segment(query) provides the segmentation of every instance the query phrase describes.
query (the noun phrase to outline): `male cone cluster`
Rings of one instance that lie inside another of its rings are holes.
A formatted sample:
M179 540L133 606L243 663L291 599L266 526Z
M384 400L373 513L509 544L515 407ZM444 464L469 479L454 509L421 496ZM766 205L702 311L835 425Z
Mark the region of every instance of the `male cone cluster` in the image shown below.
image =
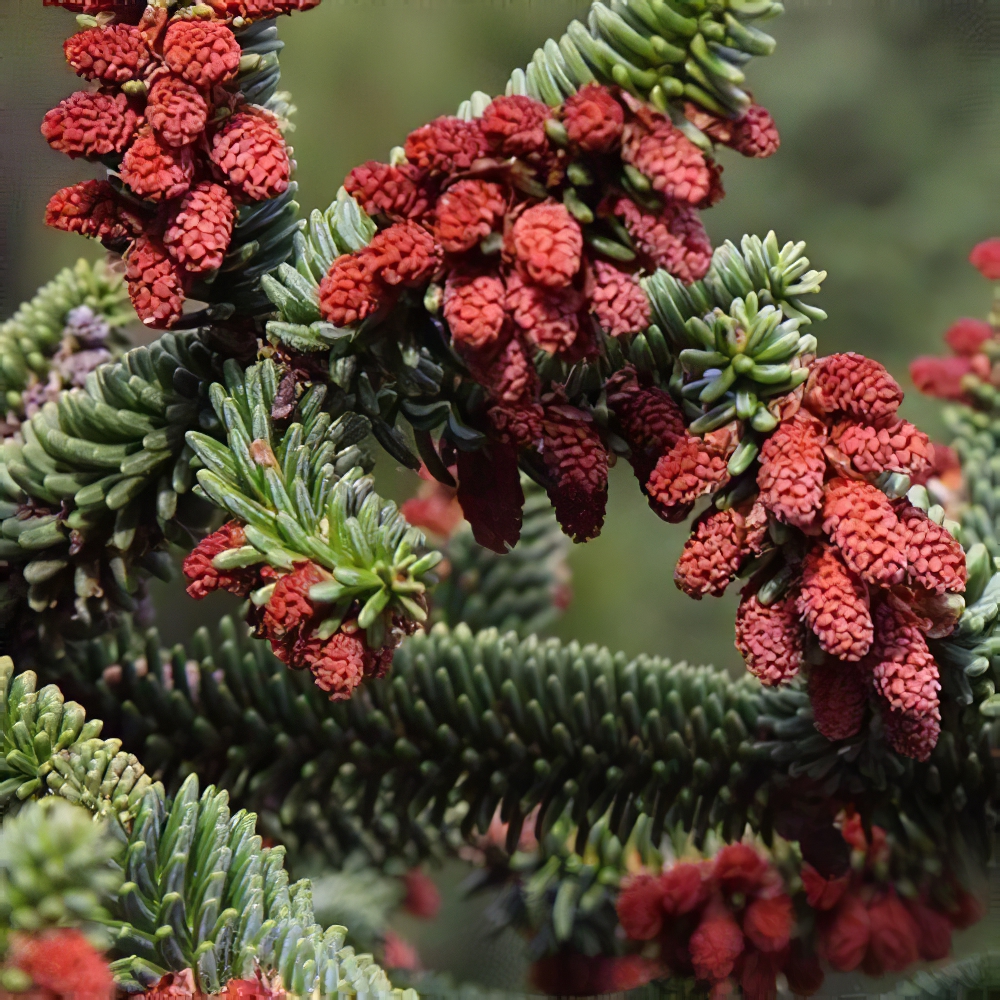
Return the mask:
M112 23L87 28L65 41L66 62L95 89L77 91L44 116L42 134L53 148L70 156L105 162L113 172L109 180L87 180L60 190L50 200L46 213L47 225L98 239L110 249L126 252L126 277L132 302L142 322L157 329L171 329L182 317L186 296L194 281L220 269L229 248L238 206L274 198L288 188L291 165L278 120L267 110L244 102L232 82L240 69L241 49L230 22L233 11L250 6L249 16L295 8L299 4L248 4L199 6L197 16L151 4L130 24L127 11Z

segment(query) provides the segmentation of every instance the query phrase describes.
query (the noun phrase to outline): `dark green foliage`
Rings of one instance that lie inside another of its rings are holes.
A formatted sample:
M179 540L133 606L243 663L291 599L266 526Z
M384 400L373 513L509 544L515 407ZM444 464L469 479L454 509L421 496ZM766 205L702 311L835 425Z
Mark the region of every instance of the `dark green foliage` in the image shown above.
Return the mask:
M921 971L888 991L880 994L880 1000L989 1000L1000 985L1000 952L988 951L968 957L942 968Z
M204 628L195 633L189 652L180 646L163 651L155 629L140 638L126 628L75 649L56 665L60 682L74 692L138 753L172 791L189 772L229 791L235 806L252 808L261 815L261 830L288 846L296 867L311 871L343 862L345 854L361 845L373 858L384 859L387 843L398 843L394 825L376 821L369 829L358 819L356 796L320 791L319 780L329 766L338 767L334 744L343 754L342 739L331 742L338 729L331 716L345 717L346 705L332 705L307 672L291 671L272 654L267 644L247 638L245 627L225 617L215 641ZM407 854L413 863L420 853L411 842Z
M996 814L993 806L997 777L993 754L1000 745L1000 725L986 721L974 707L960 713L946 704L941 736L929 760L924 764L889 751L876 716L863 734L833 743L815 731L808 694L802 685L794 684L761 692L761 731L765 738L758 748L767 755L772 770L768 799L758 827L766 836L771 828L797 836L800 831L781 827L788 816L820 814L832 796L854 804L866 819L883 827L893 839L892 865L895 876L918 878L939 871L943 844L949 864L963 879L978 881L991 854Z
M543 490L522 475L522 484L525 500L520 540L509 553L500 555L476 543L468 526L464 525L451 537L443 550L450 569L433 593L432 616L452 628L463 622L474 631L495 627L502 632L515 631L522 637L543 630L564 611L570 599L570 570L567 560L569 541L558 526L550 503Z
M654 841L668 822L704 830L712 823L741 833L757 783L752 735L759 711L759 686L749 675L734 682L724 672L645 657L632 661L603 649L507 635L440 626L404 641L389 677L370 683L348 703L329 703L307 675L289 671L256 642L239 639L232 624L224 623L222 644L214 651L205 631L195 639L200 691L195 693L182 667L188 657L179 647L172 656L172 691L155 632L147 640L144 664L136 654L95 641L69 684L87 689L86 699L170 787L192 770L231 792L234 804L260 811L265 828L291 846L337 860L347 847L364 844L375 858L400 852L413 858L433 847L437 830L487 828L499 804L515 839L530 810L541 804L540 832L546 832L570 803L582 846L592 825L610 809L611 831L625 841L643 811L652 816ZM117 661L121 669L118 683L100 679L106 666Z
M0 659L0 692L2 699L0 721L3 749L0 789L0 802L8 815L16 811L19 803L47 791L87 808L97 815L115 818L126 826L153 783L135 756L121 751L121 739L100 739L103 723L99 720L87 721L85 709L77 702L66 702L61 690L53 684L37 690L37 677L31 670L14 677L14 664L8 656Z
M49 643L102 626L106 612L133 608L143 573L169 577L169 559L159 550L164 539L188 545L216 516L210 507L190 494L194 483L193 450L185 444L184 433L193 426L217 432L218 423L207 403L208 382L215 373L216 358L195 334L166 334L150 347L134 348L119 362L102 366L88 376L86 388L66 391L22 427L22 440L6 440L0 461L0 514L3 518L0 554L11 566L2 597L4 619L11 622L27 606L41 618L21 618L17 625L38 629Z
M568 947L574 952L588 956L620 954L624 943L616 933L618 919L615 907L621 879L628 873L627 861L639 859L652 870L658 868L663 859L650 840L651 817L641 815L625 845L610 831L607 814L593 826L581 851L573 850L573 820L564 813L534 850L518 850L509 857L507 882L500 896L487 912L496 930L509 925L530 935L529 953L534 960ZM467 880L467 885L492 884L496 875L489 868Z
M209 786L199 798L197 777L188 777L171 804L155 791L147 795L134 822L125 852L125 879L116 900L115 949L128 955L111 965L121 986L136 992L155 983L165 971L194 968L200 989L217 992L230 978L251 978L258 966L267 973L278 972L287 991L304 996L316 991L325 996L341 991L369 992L383 996L392 992L391 983L369 955L357 955L344 944L346 928L334 925L324 931L314 920L310 882L290 883L283 865L284 848L262 848L254 814L243 811L230 815L227 794Z
M11 680L14 665L5 657L0 662L3 709L0 719L8 778L2 786L7 803L55 793L106 820L117 839L105 842L101 828L88 819L84 825L54 804L32 804L4 826L0 841L0 918L30 930L66 917L75 920L101 917L97 896L116 890L110 900L111 917L101 920L113 929L118 960L112 965L120 985L135 993L155 983L165 971L193 968L203 989L217 989L231 978L249 978L258 966L267 974L279 972L287 989L295 993L354 991L386 996L393 988L371 957L344 947L346 929L335 925L325 931L314 922L309 881L290 884L284 865L284 847L263 850L253 813L230 814L228 793L209 787L199 799L197 776L186 778L172 803L132 756L119 752L120 740L100 741L101 720L86 721L84 710L52 685L35 692L35 675L29 671ZM123 865L123 879L103 864L113 857Z

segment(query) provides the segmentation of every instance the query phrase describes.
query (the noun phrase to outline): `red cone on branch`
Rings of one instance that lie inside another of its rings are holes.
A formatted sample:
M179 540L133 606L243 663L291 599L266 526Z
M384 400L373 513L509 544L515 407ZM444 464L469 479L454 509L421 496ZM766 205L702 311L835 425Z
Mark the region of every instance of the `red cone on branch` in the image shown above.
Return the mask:
M736 647L744 658L748 669L766 685L772 686L791 679L796 676L801 666L803 651L803 631L792 593L770 605L762 605L755 594L745 594L737 612L735 633Z
M859 661L869 652L874 634L867 590L863 582L847 569L837 549L833 546L820 542L811 548L803 562L802 583L796 601L796 607L803 620L818 638L822 649L836 658L855 662Z
M440 117L408 135L404 148L405 155L410 164L433 175L440 174L451 174L468 169L487 152L487 145L482 130L480 119L465 120L455 117Z
M246 540L242 525L233 520L201 541L183 562L183 573L191 581L186 592L195 599L200 599L216 589L222 589L246 597L256 581L256 568L252 566L244 569L228 570L216 570L211 561L221 552L245 546Z
M42 135L53 149L74 158L81 157L96 158L122 152L131 140L136 128L138 117L129 107L125 95L112 96L107 94L80 91L61 101L57 107L46 113L41 126Z
M671 449L660 457L646 485L647 490L658 513L668 521L683 520L687 515L692 504L701 496L724 484L728 480L727 463L728 456L708 439L685 434Z
M504 554L517 543L520 536L524 498L517 461L517 452L515 446L491 441L486 448L471 452L459 450L457 454L458 490L457 496L466 519L470 523L475 541L492 551Z
M498 184L479 180L461 180L451 186L439 197L435 207L434 231L441 246L447 253L462 253L473 248L492 232L503 218L507 205L503 190Z
M273 117L266 112L243 110L228 118L212 140L211 158L231 186L248 201L260 201L276 197L287 189L290 176L290 162L284 140Z
M745 156L765 158L774 154L780 146L780 137L776 126L767 108L754 104L749 107L742 117L732 124L731 137L726 144Z
M308 625L317 613L317 609L309 597L309 590L313 585L330 580L329 574L312 562L303 562L296 565L293 571L279 578L268 602L262 610L259 627L260 634L274 644L276 654L287 663L287 658L280 653L279 649L290 648L290 644L299 630Z
M241 49L232 31L225 25L218 22L195 20L178 20L170 24L164 37L163 48L163 59L169 69L190 83L200 88L208 88L232 78L237 73L241 56Z
M634 368L629 366L612 375L606 384L608 404L618 421L621 431L630 450L629 461L641 486L645 487L661 455L670 451L679 440L686 436L685 422L681 410L670 395L657 387L644 388L639 385Z
M503 281L499 276L487 273L464 273L460 271L452 271L445 284L443 314L456 344L478 350L499 342L506 318L505 306L507 294Z
M545 130L545 121L552 117L552 111L543 103L527 96L514 95L497 97L484 111L481 120L482 133L488 145L502 156L533 157L548 151L548 141Z
M810 669L808 689L817 731L831 740L845 739L855 735L860 731L868 698L868 688L859 668L851 663L828 660L824 664L816 665Z
M902 389L881 364L860 354L851 352L822 358L813 365L807 385L806 403L818 412L827 413L842 412L856 417L879 421L893 418L903 398Z
M164 244L175 261L190 272L199 273L214 270L221 267L230 243L235 215L235 206L227 191L220 185L207 181L200 183L183 197L164 234Z
M972 363L968 357L945 357L921 356L911 362L909 368L910 375L915 385L920 392L933 397L951 401L967 401L967 395L963 385L963 379L972 372Z
M113 243L119 242L137 234L141 224L138 218L120 208L114 190L107 181L88 180L66 187L55 193L49 201L46 209L45 222L50 227Z
M388 286L403 285L414 287L428 281L442 265L442 250L428 230L414 222L406 221L391 225L374 236L366 250L367 254L377 256L380 277Z
M943 527L935 523L922 511L904 499L896 502L896 510L904 537L907 563L907 577L910 582L936 594L963 593L967 580L967 569L965 553L960 543Z
M823 482L826 470L825 446L827 438L826 429L821 422L800 411L795 416L782 422L771 436L765 441L761 451L758 481L761 503L781 521L803 529L811 528L816 519L823 500Z
M611 264L598 260L593 262L591 270L588 275L586 293L590 310L595 316L603 329L610 335L615 337L645 331L650 323L650 306L648 298L634 275L620 270Z
M141 321L148 326L158 329L169 329L182 317L185 298L185 278L162 243L152 237L140 236L126 257L126 280L131 301Z
M144 129L125 153L120 170L121 178L136 196L157 202L174 199L182 195L189 189L194 175L195 165L191 147L175 148L160 141L150 129Z
M351 326L378 311L388 293L377 274L377 259L372 255L363 252L358 254L345 254L335 260L319 287L319 307L323 318L338 327Z
M611 152L621 141L624 125L624 110L608 89L596 83L591 83L576 91L566 99L562 107L562 117L570 142L588 152L601 153Z
M7 962L28 975L36 989L46 995L70 998L74 1000L107 1000L114 992L114 983L110 969L103 958L77 929L64 928L31 935L16 933L12 936Z
M940 683L938 667L927 646L926 641L912 617L887 603L879 606L875 613L876 638L870 657L872 671L876 686L892 707L907 714L931 714L937 710Z
M710 902L697 928L691 937L689 944L691 959L697 978L714 983L725 979L732 973L737 959L744 950L744 936L729 910L720 902L714 903Z
M743 541L745 537L745 519L733 509L725 511L717 511L699 521L694 532L688 539L675 568L674 582L686 595L700 600L704 595L721 596L730 582L734 579L743 558Z
M318 687L329 695L332 701L348 700L365 677L367 660L371 657L359 636L338 632L326 641L315 639L309 641L302 656L303 664L308 666Z
M663 905L664 889L661 879L649 874L639 874L631 877L625 881L619 894L616 905L619 921L625 933L631 940L640 941L652 940L659 935L663 925L664 911Z
M989 323L979 319L969 318L961 318L953 323L944 335L945 342L956 354L967 357L972 357L979 353L984 343L990 340L994 335L993 328Z
M888 703L883 703L882 718L887 742L896 752L922 762L928 759L936 746L940 735L940 714L938 709L928 713L916 714L904 713L892 708Z
M542 429L542 454L548 473L556 482L549 494L555 508L556 517L564 532L578 543L597 537L603 524L607 498L608 457L604 446L588 414L574 407L555 402L544 406Z
M853 971L860 965L867 952L871 937L871 922L867 906L857 893L849 892L842 900L830 919L820 925L820 945L823 956L835 970L843 972Z
M679 280L686 283L701 279L707 272L711 262L713 247L696 208L684 202L669 201L657 215L642 209L629 198L622 197L615 201L613 210L615 215L622 219L637 249L648 258L654 268L663 268Z
M512 272L507 279L506 307L516 324L535 347L553 354L565 352L576 342L579 332L579 314L583 304L583 296L573 288L549 288L526 281L518 272Z
M917 479L930 468L933 461L933 447L926 435L904 419L879 427L847 421L843 421L835 426L831 433L831 441L849 460L856 471L867 476L876 476L886 471L903 473Z
M648 178L654 190L679 201L697 205L708 197L712 188L712 174L701 151L665 117L659 115L651 128L637 120L629 122L624 129L622 159L633 166Z
M548 201L528 208L519 216L512 229L511 242L517 265L525 278L538 284L553 288L567 287L580 270L583 241L579 224L561 202Z
M994 281L1000 280L1000 238L991 238L977 244L970 253L969 260L980 273L989 280Z
M97 80L105 84L121 84L141 77L151 58L149 50L138 28L127 24L114 24L91 28L73 35L64 42L64 53L67 62L78 75L88 80Z
M195 142L203 133L207 123L208 104L197 88L175 76L163 76L154 83L149 93L145 114L147 122L167 145L179 147Z
M823 507L823 530L839 548L847 566L868 582L885 588L902 582L906 571L906 536L886 495L870 484L839 478L827 484Z
M382 214L393 219L402 219L418 217L425 213L429 206L426 193L420 185L421 174L417 168L407 163L396 166L375 161L368 161L350 172L344 183L346 191L358 201L364 211L370 215Z

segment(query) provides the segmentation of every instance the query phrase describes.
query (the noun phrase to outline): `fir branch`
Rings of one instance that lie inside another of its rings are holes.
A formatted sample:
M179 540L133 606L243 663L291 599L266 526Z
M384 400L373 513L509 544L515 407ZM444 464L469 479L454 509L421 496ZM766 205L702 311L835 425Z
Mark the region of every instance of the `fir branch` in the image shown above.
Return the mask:
M582 86L593 81L619 86L671 116L690 136L708 146L709 139L695 127L683 125L683 102L688 100L711 114L737 119L752 103L745 86L744 66L753 56L771 55L776 41L749 22L775 17L785 9L780 2L734 0L711 6L689 0L672 3L661 0L594 0L586 24L574 20L558 42L551 39L538 49L525 70L516 69L506 87L506 94L525 94L555 107ZM478 92L460 107L459 116L479 116L491 98Z
M880 994L880 1000L951 1000L958 997L988 996L1000 981L1000 952L987 951L963 959L941 968L920 971L910 978L893 986L889 991Z
M36 673L29 670L14 677L14 664L8 656L0 658L0 731L3 743L2 782L0 786L0 802L9 816L18 810L22 802L49 791L75 804L83 805L98 816L113 817L127 828L153 782L133 755L121 751L121 739L99 739L103 723L99 720L87 721L85 709L75 701L66 702L60 688L50 684L38 690Z
M398 621L425 622L428 575L441 558L437 552L423 553L424 535L408 525L393 503L382 501L363 472L369 456L360 447L371 427L364 417L347 413L335 421L322 409L326 388L314 384L300 398L295 420L279 438L270 417L279 391L276 366L269 359L241 372L235 362L226 362L226 388L214 383L210 391L211 402L228 435L228 449L200 432L190 431L186 438L205 467L197 473L200 490L245 525L246 545L215 556L215 565L223 569L263 562L282 572L308 561L324 570L326 579L312 584L308 597L324 610L319 638L332 636L353 611L359 628L366 630L370 650L383 648ZM276 586L270 582L253 594L254 605L266 606Z
M312 886L307 880L291 884L283 866L284 848L263 848L253 812L230 813L227 794L210 786L200 795L196 776L185 780L172 804L153 792L145 798L126 845L124 872L126 880L118 893L115 949L127 955L111 964L120 985L132 993L154 985L167 971L193 968L200 990L216 992L230 979L250 978L258 967L267 975L279 974L286 990L293 995L352 993L394 994L390 982L369 955L357 955L345 944L346 928L334 925L324 931L313 919Z
M0 460L0 514L3 518L0 554L11 567L2 602L5 621L16 621L24 602L42 618L25 622L52 640L102 626L104 614L117 609L133 609L141 578L150 572L169 579L169 560L161 550L163 539L189 546L204 530L212 516L211 508L190 495L194 483L193 450L185 445L184 434L191 427L214 429L219 426L205 402L208 381L215 372L215 356L195 334L166 334L151 346L131 349L120 362L102 366L88 376L85 388L64 391L21 427L21 439L6 440Z
M751 677L733 681L721 671L644 657L632 661L603 649L485 632L475 635L465 626L412 636L396 653L392 677L372 682L348 703L330 703L303 677L259 649L239 643L231 625L215 656L204 631L199 638L201 691L195 696L179 669L187 658L180 649L174 653L173 690L164 690L164 656L150 633L143 672L136 656L95 642L78 670L92 684L117 654L122 681L98 685L101 712L117 702L123 707L114 724L171 784L182 763L232 791L235 803L275 814L296 842L341 854L338 836L347 831L375 852L429 849L434 830L485 831L500 805L514 844L526 816L540 803L539 832L545 833L570 804L582 845L591 826L611 808L611 830L624 841L642 812L654 818L654 840L669 822L705 829L720 822L737 836L754 810L751 800L762 777L756 771L753 733L759 712L759 686Z
M166 798L162 785L152 783L135 758L119 752L120 740L98 740L101 720L86 721L81 705L64 702L62 692L53 685L36 692L34 674L29 671L11 680L13 665L8 657L0 660L0 688L4 693L0 722L9 777L2 787L7 799L20 801L52 792L109 819L123 842L123 881L112 900L112 918L106 922L115 933L115 949L122 957L112 964L120 986L133 993L154 985L165 972L194 969L200 989L216 991L232 978L249 978L258 967L267 975L278 974L290 993L333 992L391 994L392 988L382 970L367 956L344 947L345 927L323 929L313 920L310 885L307 880L291 885L283 865L284 848L262 849L253 812L230 815L227 793L209 786L200 797L197 776L188 776L172 802ZM17 906L31 920L30 906L59 893L39 882L30 898L12 897L11 908ZM98 865L109 852L92 840L84 845L91 864ZM38 814L30 811L21 826L38 823ZM46 805L47 829L56 814ZM90 896L79 899L91 913ZM15 825L11 837L24 831Z

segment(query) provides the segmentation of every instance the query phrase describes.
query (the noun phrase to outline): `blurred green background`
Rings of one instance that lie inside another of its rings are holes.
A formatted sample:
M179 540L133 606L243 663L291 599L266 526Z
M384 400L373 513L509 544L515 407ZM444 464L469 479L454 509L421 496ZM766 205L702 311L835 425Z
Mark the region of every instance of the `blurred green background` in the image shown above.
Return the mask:
M769 161L747 161L723 150L727 199L705 215L714 242L775 228L780 240L806 239L814 265L830 272L821 301L831 318L817 330L823 351L858 349L884 362L909 390L906 363L916 354L936 350L941 333L955 316L984 314L991 290L965 261L971 245L1000 231L996 182L1000 134L1000 4L969 0L837 0L825 3L790 0L786 15L767 26L780 42L776 54L751 65L750 78L757 100L770 108L782 131L783 149ZM282 20L284 83L298 107L293 135L302 205L307 209L329 202L350 167L368 158L383 158L410 130L438 114L449 113L475 88L498 93L513 67L525 64L536 46L588 9L582 0L326 0L318 10ZM556 629L561 637L742 668L731 643L736 592L721 600L689 601L674 588L671 574L686 531L666 526L649 511L627 466L613 469L607 527L599 540L573 550L575 603ZM60 42L74 27L72 15L31 0L2 0L6 18L0 59L2 135L0 146L0 314L5 315L57 268L97 249L74 237L45 230L40 222L47 197L58 187L93 174L90 166L51 154L37 131L43 113L74 88L74 78L62 61ZM216 621L227 603L219 594L196 606L174 590L158 588L161 627L171 640L185 639L195 624ZM403 499L415 480L383 459L380 476L384 490ZM938 430L937 407L908 394L905 413L933 433Z

